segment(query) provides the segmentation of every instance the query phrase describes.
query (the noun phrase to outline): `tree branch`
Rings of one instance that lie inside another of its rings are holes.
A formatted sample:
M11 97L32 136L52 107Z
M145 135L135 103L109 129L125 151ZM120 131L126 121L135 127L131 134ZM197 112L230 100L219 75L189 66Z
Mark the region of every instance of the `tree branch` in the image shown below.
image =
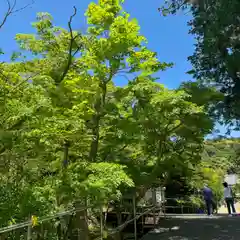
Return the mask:
M74 5L74 12L72 16L71 14L68 24L69 31L70 33L70 40L68 53L68 57L67 64L60 79L60 82L64 79L68 72L72 64L73 57L78 53L82 46L82 44L76 47L78 48L73 52L73 48L75 40L82 35L78 34L75 36L73 35L72 24L73 19L76 15L77 13L77 9Z
M17 3L17 0L13 0L13 3L10 2L10 0L6 0L7 2L8 7L6 12L3 18L0 22L0 29L2 28L7 21L10 15L11 15L17 12L21 11L25 9L31 5L35 2L34 0L30 1L32 2L22 7L17 9L16 7Z

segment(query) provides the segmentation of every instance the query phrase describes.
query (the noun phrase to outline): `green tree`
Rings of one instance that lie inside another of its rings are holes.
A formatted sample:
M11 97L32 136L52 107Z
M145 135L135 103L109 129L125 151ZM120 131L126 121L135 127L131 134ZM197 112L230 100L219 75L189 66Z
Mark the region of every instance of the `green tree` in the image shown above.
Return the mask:
M160 68L165 68L168 64L160 64L155 55L140 44L145 38L138 34L139 28L135 20L129 20L129 15L121 11L121 6L117 1L113 3L101 1L97 4L90 4L87 12L89 23L96 25L89 27L89 35L83 36L79 33L72 31L71 24L72 19L76 13L69 19L69 31L53 26L50 15L45 13L38 14L38 22L33 24L37 31L37 35L18 34L16 38L22 50L29 50L33 54L31 60L26 60L23 53L17 54L19 62L12 64L6 64L6 69L12 69L8 74L13 74L17 80L17 87L21 86L26 91L18 98L21 103L23 97L26 101L20 115L20 119L25 128L21 125L22 134L18 140L21 144L18 150L24 159L24 166L32 180L36 180L36 184L32 188L32 192L44 205L46 201L51 201L51 210L56 211L80 198L87 197L90 202L104 202L119 195L118 187L123 184L133 186L132 180L125 174L124 167L113 161L102 164L102 159L98 156L99 136L105 131L104 120L111 116L108 112L112 101L111 96L115 91L112 82L114 76L122 69L129 71L142 71L142 75L148 75ZM42 100L46 107L38 106L30 101L31 97ZM13 108L8 111L13 115L13 119L18 120ZM11 97L3 97L10 101ZM99 14L94 16L96 9ZM140 48L137 55L136 48ZM81 57L76 57L77 53ZM129 61L124 60L129 57ZM14 103L14 107L18 104Z
M212 168L216 168L221 169L226 173L234 173L238 174L239 172L239 139L216 139L212 140L206 140L203 155L203 161L205 161L212 165Z
M151 75L172 65L159 62L157 55L146 47L146 40L140 33L140 28L136 20L131 18L122 8L122 1L99 0L99 3L91 3L86 12L89 27L86 35L72 29L72 21L76 14L76 7L68 23L68 30L53 25L52 17L47 13L39 13L33 26L37 34L16 34L16 40L20 47L19 52L14 54L12 62L3 64L4 77L0 76L1 86L1 136L0 141L1 153L5 158L1 170L1 203L6 209L1 224L5 225L9 219L14 218L19 221L28 218L30 213L39 216L80 205L91 206L91 213L111 200L117 201L125 190L133 187L137 188L138 200L156 181L163 183L170 180L171 176L178 175L190 178L201 157L205 135L211 131L213 125L205 110L203 103L193 103L191 95L184 90L168 90L158 83ZM129 81L126 87L116 87L113 80L120 75L128 76ZM83 232L82 239L88 239L88 227L85 223ZM31 53L31 58L25 57L25 52ZM7 204L13 207L9 212Z
M215 106L218 111L219 117L224 117L226 123L231 125L232 120L239 120L239 111L238 107L240 97L239 92L239 77L240 45L239 36L240 32L239 25L240 25L239 12L235 10L240 8L240 4L238 0L230 0L226 1L222 0L202 1L194 1L194 5L182 0L172 1L167 1L167 8L162 7L163 12L168 13L174 13L180 9L190 9L193 16L192 20L189 23L190 29L190 33L194 35L196 40L195 50L193 54L189 59L194 69L188 72L196 79L206 86L214 86L219 91L224 94L224 101L221 101Z

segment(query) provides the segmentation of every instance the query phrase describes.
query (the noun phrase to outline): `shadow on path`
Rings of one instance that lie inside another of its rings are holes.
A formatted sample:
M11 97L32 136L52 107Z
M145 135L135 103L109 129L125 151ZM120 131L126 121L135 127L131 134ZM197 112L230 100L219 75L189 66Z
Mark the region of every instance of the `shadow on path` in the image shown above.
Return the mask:
M160 220L158 227L143 237L142 240L240 240L240 216L232 217L228 217L224 216L211 218L194 216L190 217L186 217L170 218Z

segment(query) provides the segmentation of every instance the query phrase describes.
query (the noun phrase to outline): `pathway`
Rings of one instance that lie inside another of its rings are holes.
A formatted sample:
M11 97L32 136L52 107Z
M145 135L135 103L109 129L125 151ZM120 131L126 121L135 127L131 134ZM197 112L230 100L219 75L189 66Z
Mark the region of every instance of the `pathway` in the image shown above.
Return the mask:
M221 214L223 214L228 213L227 208L224 204L223 206L222 206L218 209L218 213ZM238 203L235 203L235 207L237 212L240 213L240 202L236 202Z
M204 215L180 215L176 216L168 216L168 218L160 220L159 227L150 232L141 239L144 240L240 240L240 216L230 217L225 215L219 216L215 216L211 218Z

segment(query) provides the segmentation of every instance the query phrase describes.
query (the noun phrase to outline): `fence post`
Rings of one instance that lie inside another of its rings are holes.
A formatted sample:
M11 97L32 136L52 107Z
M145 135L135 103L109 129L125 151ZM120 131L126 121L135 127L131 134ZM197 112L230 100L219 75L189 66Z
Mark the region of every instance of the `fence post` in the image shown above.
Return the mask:
M154 188L152 189L152 193L153 207L154 207L153 210L153 216L154 228L156 225L156 189Z
M133 201L133 206L134 220L134 239L137 240L137 226L136 211L136 192L134 192Z
M100 239L103 240L103 208L101 205L100 210Z
M89 240L89 231L88 227L87 210L87 202L85 198L84 200L86 201L76 201L74 205L75 205L76 213L76 227L79 231L80 230L78 235L78 239L85 240Z
M166 217L166 205L165 200L166 202L165 196L165 192L166 188L164 187L162 187L161 192L162 204L163 202L162 206L163 212L164 217Z
M144 233L144 225L145 221L144 223L145 219L143 214L144 212L143 205L141 206L141 210L142 218L141 216L142 224L142 233Z
M28 226L27 235L27 240L32 240L32 226L31 222Z

